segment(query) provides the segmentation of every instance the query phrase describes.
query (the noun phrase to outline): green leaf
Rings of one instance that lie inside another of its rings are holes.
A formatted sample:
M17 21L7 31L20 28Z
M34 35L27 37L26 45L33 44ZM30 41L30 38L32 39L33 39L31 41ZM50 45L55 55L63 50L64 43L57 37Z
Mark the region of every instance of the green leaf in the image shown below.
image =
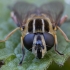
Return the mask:
M2 60L6 63L1 67L1 70L45 70L50 66L53 61L59 65L62 66L60 65L64 65L65 62L70 55L70 43L66 42L64 38L59 31L57 31L58 43L58 45L57 50L62 53L65 55L60 55L54 50L54 46L50 51L48 51L44 58L40 59L40 60L35 58L35 57L32 53L25 49L26 50L25 54L26 53L24 58L24 62L23 62L22 66L20 66L18 65L22 57L22 53L21 49L20 40L21 35L20 31L18 31L10 37L9 40L4 43L0 43L0 60ZM0 22L0 38L1 40L5 38L8 33L12 31L12 30L16 28L16 26L12 20L11 20L9 16L10 14L9 10L5 10L7 9L6 7L9 3L9 6L12 1L13 4L14 0L12 0L11 2L11 0L4 2L4 0L1 0L0 3L0 10L1 8L0 15L0 19L1 17ZM63 24L61 28L62 28L62 30L66 33L70 40L70 31L69 33L70 29L70 24L66 23L67 24ZM32 3L35 2L33 3L37 3L37 0L34 2L33 0L29 1L31 0L26 0ZM46 1L47 0L43 1L46 2Z

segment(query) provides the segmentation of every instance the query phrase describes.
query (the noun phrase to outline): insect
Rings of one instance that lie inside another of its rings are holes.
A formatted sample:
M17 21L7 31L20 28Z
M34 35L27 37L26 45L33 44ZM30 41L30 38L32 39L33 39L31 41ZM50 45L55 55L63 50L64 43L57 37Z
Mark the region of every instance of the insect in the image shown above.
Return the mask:
M70 41L66 35L62 30L60 27L62 23L63 24L67 18L67 16L66 15L61 18L62 15L64 10L64 7L62 3L55 1L57 2L49 2L51 3L44 4L39 7L38 7L35 5L24 2L16 2L11 9L12 10L11 15L11 16L15 22L18 27L16 28L11 32L10 32L4 40L0 40L0 42L6 42L4 41L8 40L8 38L18 30L21 30L21 35L22 33L21 40L21 44L22 52L23 54L22 59L19 64L22 64L24 57L25 53L24 46L35 55L35 57L39 58L40 59L44 57L44 56L47 52L49 50L53 47L55 47L55 50L58 54L63 55L63 54L58 51L56 47L57 47L58 43L57 45L57 36L56 31L59 30L62 34L67 42L70 42Z

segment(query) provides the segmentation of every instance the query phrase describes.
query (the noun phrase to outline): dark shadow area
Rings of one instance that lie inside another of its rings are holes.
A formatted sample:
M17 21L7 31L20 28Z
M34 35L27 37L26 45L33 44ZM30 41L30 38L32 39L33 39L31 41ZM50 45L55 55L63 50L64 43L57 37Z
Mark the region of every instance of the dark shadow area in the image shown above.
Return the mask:
M2 66L3 65L5 64L3 60L0 60L0 69Z

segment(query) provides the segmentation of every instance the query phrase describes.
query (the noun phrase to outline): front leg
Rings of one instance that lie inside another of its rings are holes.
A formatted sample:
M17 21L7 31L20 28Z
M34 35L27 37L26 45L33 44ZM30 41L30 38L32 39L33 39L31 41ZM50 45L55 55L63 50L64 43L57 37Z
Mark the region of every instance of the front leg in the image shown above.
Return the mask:
M24 59L25 51L23 43L23 37L21 35L21 43L22 55L23 53L22 58L19 64L20 65L22 65L23 59Z
M55 50L58 54L63 55L65 54L60 53L57 49L57 36L55 34L55 43L54 47L55 45Z
M16 28L8 34L4 40L0 40L0 42L4 42L8 40L12 34L13 35L18 29L19 31L20 27L18 27Z

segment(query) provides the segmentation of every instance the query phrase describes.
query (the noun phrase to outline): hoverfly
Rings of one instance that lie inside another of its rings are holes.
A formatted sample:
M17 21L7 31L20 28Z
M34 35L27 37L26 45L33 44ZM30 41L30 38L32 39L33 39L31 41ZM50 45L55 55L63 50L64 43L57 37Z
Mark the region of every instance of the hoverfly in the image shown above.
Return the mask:
M12 8L11 7L12 13L11 11L11 16L17 25L18 27L12 31L12 32L8 34L6 38L4 40L0 40L0 42L6 42L4 41L8 40L9 37L18 30L21 30L22 35L21 38L21 46L23 54L23 55L22 59L19 64L22 64L24 58L25 52L24 47L25 45L25 48L32 52L35 56L36 57L40 59L44 57L44 56L47 52L49 50L54 46L55 48L55 50L58 54L63 55L62 53L61 53L56 49L57 45L57 35L56 33L57 29L61 32L64 37L66 41L70 42L70 41L66 35L61 29L60 26L67 18L66 14L65 16L61 18L62 14L63 14L64 8L63 4L60 2L52 2L45 4L44 4L39 7L35 6L35 5L24 2L17 2L17 4L16 2Z

